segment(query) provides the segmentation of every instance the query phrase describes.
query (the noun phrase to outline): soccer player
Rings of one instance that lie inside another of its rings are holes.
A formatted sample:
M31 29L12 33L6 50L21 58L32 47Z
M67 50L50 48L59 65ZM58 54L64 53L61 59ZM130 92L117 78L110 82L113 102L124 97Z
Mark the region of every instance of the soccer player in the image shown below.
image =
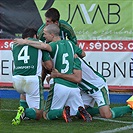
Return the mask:
M12 124L15 125L16 125L20 124L21 120L22 119L20 118L25 116L31 119L33 119L40 120L38 119L42 118L42 114L44 105L43 91L41 78L42 66L42 60L46 68L48 69L52 69L52 62L48 52L44 51L43 52L40 50L26 44L25 44L22 46L18 46L17 44L13 44L11 47L12 52L15 66L13 73L12 80L13 78L13 87L21 94L20 97L20 105L21 105L18 110L16 117L12 120ZM25 30L22 35L22 38L29 40L33 40L36 42L38 42L37 38L36 40L36 35L37 31L31 28L29 28ZM26 99L25 97L26 95Z
M101 74L96 71L87 63L82 59L80 59L81 63L82 73L82 79L78 86L81 90L81 96L82 98L87 111L93 116L94 115L99 114L104 118L114 118L122 116L127 113L128 113L132 112L133 106L133 96L128 100L127 101L127 102L129 106L125 106L110 108L109 92L107 84L105 79ZM67 80L72 80L70 81L76 82L75 77L76 70L75 69L75 73L71 74L62 74L57 71L52 71L51 74L51 78L60 77ZM95 102L97 103L98 107L94 107Z
M47 41L44 36L44 32L43 31L45 26L51 24L56 24L58 25L60 29L60 33L59 34L62 40L67 39L71 40L73 43L77 44L77 39L73 29L66 21L62 20L60 20L60 15L59 11L55 8L51 8L47 10L45 14L45 23L39 28L37 33L38 39L44 42L48 42ZM43 66L42 78L43 76L42 80L43 82L48 72Z
M60 14L58 10L54 8L51 8L47 10L45 14L46 23L43 24L39 29L37 34L40 40L41 39L43 42L45 39L45 37L43 35L43 30L46 24L47 25L53 23L57 24L58 25L60 29L60 33L61 39L68 39L72 41L76 44L77 44L77 39L73 29L66 21L62 20L60 20ZM128 108L130 107L125 106L125 108L124 110L122 106L123 111L119 111L122 108L119 108L119 110L115 108L113 108L114 112L116 112L116 115L114 116L113 116L109 106L106 106L102 107L102 106L98 108L93 108L89 107L88 110L90 110L91 114L95 114L100 112L101 116L105 118L117 117L118 116L122 114L119 114L120 112L124 114L124 112L126 113L132 111ZM82 67L84 64L82 64L83 63L81 60L81 66L83 72L84 69ZM92 76L94 76L90 74L89 78L91 79L94 77L90 77ZM93 83L94 87L96 82L96 86L97 85L97 81L95 81L94 85ZM107 96L108 94L108 87L107 89ZM92 70L94 69L90 66L90 67ZM85 94L82 91L83 95ZM104 78L102 75L101 78L102 76L104 80ZM117 113L118 110L119 113ZM89 71L88 74L89 76ZM106 84L106 82L104 83ZM108 85L104 85L106 86ZM100 106L99 104L98 106Z
M62 20L60 20L60 15L59 11L55 8L51 8L47 10L45 14L45 20L46 22L39 28L37 33L38 39L39 39L44 42L45 40L46 42L45 36L44 38L44 33L43 31L45 26L51 24L56 24L58 25L60 29L60 33L59 34L62 40L68 39L72 41L73 43L77 44L77 39L73 29L66 21Z
M63 73L70 74L73 72L74 62L74 55L77 54L83 57L85 53L77 46L72 42L68 40L61 40L60 36L59 35L60 30L58 26L55 24L49 24L51 25L47 25L44 29L44 38L45 36L47 42L52 42L49 44L45 44L41 42L38 42L38 44L33 41L20 39L16 39L15 41L20 44L23 44L25 41L25 43L35 47L38 48L49 51L51 57L53 61L54 68L58 70L59 72ZM54 81L53 94L50 96L52 96L51 103L49 110L46 115L47 119L52 119L56 118L59 112L59 110L63 110L64 107L64 111L61 112L66 122L71 122L71 120L70 116L76 115L78 111L81 115L83 119L87 122L91 121L92 120L91 117L84 108L83 101L82 101L79 88L77 87L77 83L74 83L67 80L65 80L61 78L55 78ZM78 69L78 76L81 80L81 74L80 61L78 61L78 65L76 66Z

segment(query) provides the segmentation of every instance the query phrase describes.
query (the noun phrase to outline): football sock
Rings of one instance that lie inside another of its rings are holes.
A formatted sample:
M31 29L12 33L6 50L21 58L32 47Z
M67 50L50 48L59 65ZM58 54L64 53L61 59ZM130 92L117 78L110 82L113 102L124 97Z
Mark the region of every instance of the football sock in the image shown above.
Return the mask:
M61 118L62 117L63 109L53 109L55 110L50 110L47 114L46 116L48 120L52 120L57 118Z
M90 107L86 108L86 111L92 116L99 114L100 114L99 109L98 107Z
M115 107L111 109L112 114L112 118L114 118L122 116L127 113L133 112L132 111L132 109L128 106L124 106L120 107Z
M127 113L133 112L132 111L132 109L128 106L124 106L120 107L115 107L111 109L112 114L112 118L114 118L122 116ZM100 114L99 109L96 107L89 107L86 109L88 113L92 116L97 115L95 114Z
M36 113L35 109L31 108L26 108L25 111L26 118L27 117L31 119L36 119Z
M24 108L28 108L28 105L26 101L24 100L20 100L19 102L20 106L22 106Z

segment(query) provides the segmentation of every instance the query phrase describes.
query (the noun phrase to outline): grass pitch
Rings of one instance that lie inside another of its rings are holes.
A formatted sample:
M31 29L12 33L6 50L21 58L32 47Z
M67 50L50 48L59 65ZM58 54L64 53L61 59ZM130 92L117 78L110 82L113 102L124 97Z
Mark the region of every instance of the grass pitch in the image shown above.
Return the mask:
M50 120L52 121L42 119L38 121L34 120L31 120L23 121L17 126L12 125L11 123L12 119L16 116L16 112L19 105L19 100L11 99L0 99L0 133L30 133L28 132L36 133L111 133L115 132L126 133L133 133L133 117L131 117L131 114L127 114L122 117L116 119L112 119L111 121L106 119L102 119L98 116L94 117L93 121L91 123L87 123L85 122L81 119L72 119L74 120L70 123L65 123L65 121L61 118L57 120ZM111 105L112 107L115 106L123 106L119 104L120 105Z

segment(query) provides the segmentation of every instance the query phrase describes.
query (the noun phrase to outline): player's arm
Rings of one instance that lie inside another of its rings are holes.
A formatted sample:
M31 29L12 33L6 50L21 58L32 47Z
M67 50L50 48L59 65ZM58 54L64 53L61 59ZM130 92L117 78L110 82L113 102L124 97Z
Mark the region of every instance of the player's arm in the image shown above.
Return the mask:
M45 40L44 36L43 38L44 33L43 32L45 25L46 24L42 24L42 26L38 29L37 34L37 38L42 41L44 42Z
M60 73L55 69L53 69L50 76L52 78L62 78L69 81L77 83L80 83L81 81L82 75L82 71L80 70L75 69L73 70L73 74L66 74Z
M48 73L49 74L50 74L52 70L53 65L51 60L47 61L42 63L42 81L43 83L46 77Z
M74 45L75 53L81 58L85 57L86 55L84 51L80 48L78 46Z
M81 58L85 57L86 55L86 54L82 49L82 53L79 55L77 55Z
M45 44L45 43L39 41L35 41L24 39L14 39L14 42L18 44L18 45L22 45L27 44L31 46L39 49L46 50L50 52L52 51L51 46L49 44Z
M66 74L60 73L55 69L52 71L51 76L52 78L56 77L54 78L62 78L69 81L77 83L80 83L82 78L81 63L81 62L78 58L74 58L73 71L73 73L71 74Z
M43 82L46 77L46 75L51 73L53 66L53 64L50 56L48 52L44 50L43 49L43 53L42 56L43 54L42 58L43 62L42 63L42 80Z
M41 72L42 79L42 83L43 83L47 75L47 73L45 68L42 63L42 74Z
M68 33L66 35L68 40L72 41L73 43L77 45L77 38L73 28L72 27L72 26L65 21L64 20L60 20L60 22L61 28L62 26L65 32L66 33Z
M52 70L53 65L51 60L43 62L43 66L48 72L49 74Z

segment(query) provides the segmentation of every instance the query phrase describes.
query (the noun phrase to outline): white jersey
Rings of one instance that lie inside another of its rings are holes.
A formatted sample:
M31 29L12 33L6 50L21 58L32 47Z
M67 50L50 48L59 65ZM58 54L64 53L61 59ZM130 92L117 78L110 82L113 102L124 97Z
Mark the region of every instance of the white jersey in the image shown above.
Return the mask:
M81 63L82 73L82 80L79 85L80 89L81 89L87 92L90 91L92 91L89 93L94 93L94 92L99 90L101 88L106 85L106 81L104 77L99 73L96 71L87 63L82 59L80 59Z

